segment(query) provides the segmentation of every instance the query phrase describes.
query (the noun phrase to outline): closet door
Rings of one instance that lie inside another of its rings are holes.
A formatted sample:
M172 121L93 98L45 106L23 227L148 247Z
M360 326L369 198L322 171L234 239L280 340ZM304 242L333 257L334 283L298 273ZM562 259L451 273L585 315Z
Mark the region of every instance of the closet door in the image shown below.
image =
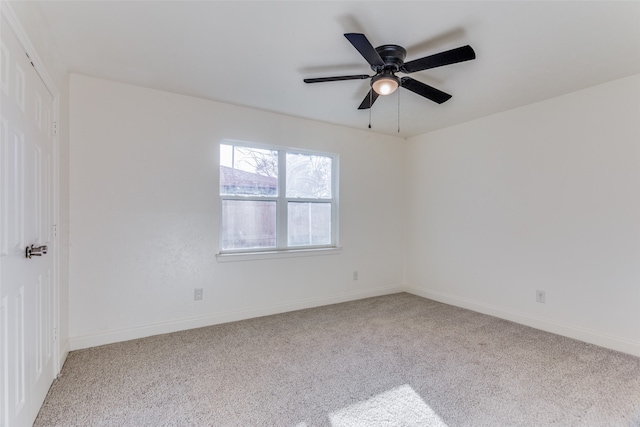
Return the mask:
M32 424L54 378L53 335L53 259L52 230L53 208L52 204L53 146L54 141L52 125L53 99L3 16L0 28L0 345L0 424L6 426L26 426Z

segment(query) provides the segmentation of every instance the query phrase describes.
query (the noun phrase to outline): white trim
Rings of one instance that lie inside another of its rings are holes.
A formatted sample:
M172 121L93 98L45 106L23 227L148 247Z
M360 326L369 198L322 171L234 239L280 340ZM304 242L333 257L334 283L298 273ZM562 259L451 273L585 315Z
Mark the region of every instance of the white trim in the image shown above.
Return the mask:
M217 262L226 262L249 261L272 259L285 258L303 257L341 254L342 248L328 247L330 248L310 248L298 249L278 250L258 252L237 252L219 253L215 255Z
M8 1L4 0L0 0L0 12L4 16L12 31L15 34L23 49L28 56L38 74L49 91L53 98L59 97L59 91L51 76L48 72L43 62L40 58L18 19Z
M60 239L61 234L60 215L60 132L56 132L53 136L53 154L52 187L53 193L52 210L53 208L52 222L56 228L56 233L54 237L52 234L53 254L54 258L53 263L53 281L54 297L53 318L54 326L58 331L58 341L53 344L57 346L57 350L54 355L55 377L60 373L68 352L68 341L66 350L62 347L60 320ZM59 123L60 105L60 95L56 92L53 102L52 122Z
M219 255L236 254L255 254L294 251L301 249L336 248L338 244L339 214L338 198L339 181L339 155L335 153L306 150L276 145L267 145L260 143L253 143L228 139L222 139L218 144L218 155L220 155L220 147L223 145L231 147L234 154L236 147L277 152L277 195L249 195L219 194ZM224 235L223 231L224 211L224 201L247 201L276 202L275 247L238 249L223 249ZM331 198L313 198L287 197L286 190L287 163L286 159L288 154L310 155L331 158ZM331 240L330 244L320 245L290 246L288 242L288 217L289 205L296 202L303 203L328 203L331 207ZM218 172L222 165L222 158L218 156ZM221 174L218 173L218 189L220 188ZM263 255L255 259L266 259ZM231 168L236 167L233 160Z
M187 318L173 321L150 324L138 327L129 328L70 338L70 350L72 351L102 345L168 333L242 320L316 307L402 292L402 285L391 286L329 296L295 301L289 303L264 306L224 312L203 316Z
M222 138L218 144L239 146L247 148L253 148L274 151L281 151L283 150L291 153L311 155L328 156L338 156L339 154L335 152L329 152L282 145L275 143L254 142L252 141L241 140L230 138Z
M68 352L91 347L168 333L276 314L390 294L405 292L436 301L468 309L485 314L508 320L531 327L640 357L640 343L618 337L603 334L582 328L538 318L506 309L436 291L409 286L396 285L391 286L324 297L297 301L284 304L278 304L224 312L203 316L194 317L99 333L75 337L65 342L62 363Z
M60 349L61 347L60 356L59 367L57 372L57 376L60 373L70 351L70 340L66 339L62 345L61 343Z
M287 151L283 149L279 149L277 152L278 160L277 194L276 201L276 245L278 249L286 249L286 242L288 242L288 204L286 200L287 165L286 160ZM222 228L220 231L222 237ZM222 244L220 248L222 252Z
M640 343L623 338L605 334L583 328L548 320L507 309L464 298L454 295L437 291L410 286L406 286L404 290L409 293L432 300L468 309L542 330L596 345L640 357Z

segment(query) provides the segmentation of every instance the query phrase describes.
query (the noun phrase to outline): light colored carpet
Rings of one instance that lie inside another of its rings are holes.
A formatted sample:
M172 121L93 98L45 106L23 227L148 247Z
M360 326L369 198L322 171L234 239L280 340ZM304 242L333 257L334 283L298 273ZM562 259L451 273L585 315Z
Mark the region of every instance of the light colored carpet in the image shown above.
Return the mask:
M304 427L327 426L340 427L363 426L640 426L640 358L594 346L481 314L402 293L113 344L70 353L60 378L54 382L36 421L35 426L279 426Z

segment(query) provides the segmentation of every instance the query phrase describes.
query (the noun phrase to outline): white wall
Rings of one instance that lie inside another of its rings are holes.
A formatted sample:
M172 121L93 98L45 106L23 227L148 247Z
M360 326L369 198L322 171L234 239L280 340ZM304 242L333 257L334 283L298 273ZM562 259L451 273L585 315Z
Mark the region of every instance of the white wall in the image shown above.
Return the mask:
M465 307L634 354L640 354L640 74L410 139L407 148L408 211L407 280L412 292L434 299ZM546 304L535 303L536 290L546 291Z
M401 139L87 77L71 75L71 236L70 333L73 349L187 328L403 290L634 354L640 355L640 207L640 76L634 76L410 139L408 143ZM341 255L225 263L217 263L214 256L218 249L217 143L228 138L339 153L341 166L340 205ZM204 287L204 302L193 302L193 288ZM546 291L546 304L535 303L535 290ZM352 281L352 271L360 271L360 281Z
M34 2L16 1L11 1L7 3L15 15L44 66L48 74L53 80L59 95L58 126L58 182L59 198L58 221L58 250L59 324L60 363L63 363L69 350L68 312L69 242L68 238L69 210L69 81L69 75L59 58L56 48L52 43L40 10Z
M403 277L404 244L402 223L404 140L245 108L72 74L70 79L71 123L70 193L71 197L70 330L72 349L231 320L398 291ZM339 153L340 164L340 254L297 258L219 263L215 259L219 240L218 143L225 138ZM193 292L196 287L204 288L204 301L194 303ZM359 281L352 281L352 271L359 270Z

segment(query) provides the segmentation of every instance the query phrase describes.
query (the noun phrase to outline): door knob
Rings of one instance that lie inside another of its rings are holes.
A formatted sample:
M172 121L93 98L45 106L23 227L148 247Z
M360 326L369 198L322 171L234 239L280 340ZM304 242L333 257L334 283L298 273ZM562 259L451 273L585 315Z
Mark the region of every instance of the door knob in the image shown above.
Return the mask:
M25 254L26 258L30 259L34 256L41 256L45 254L46 254L48 249L46 245L40 246L35 247L32 243L31 247L27 246L25 250Z

